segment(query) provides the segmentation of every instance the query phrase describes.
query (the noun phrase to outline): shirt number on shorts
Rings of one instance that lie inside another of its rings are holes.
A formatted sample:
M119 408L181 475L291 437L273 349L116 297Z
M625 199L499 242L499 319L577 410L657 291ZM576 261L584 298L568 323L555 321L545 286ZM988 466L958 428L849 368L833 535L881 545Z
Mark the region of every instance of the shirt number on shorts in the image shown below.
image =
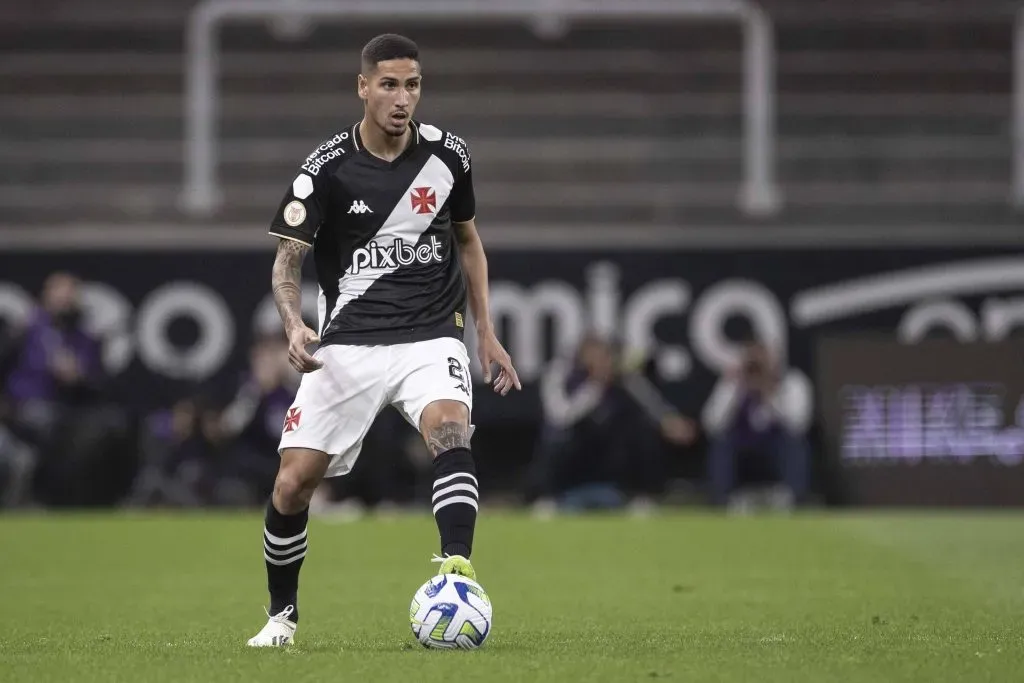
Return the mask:
M449 375L458 382L455 388L462 391L468 395L471 395L470 384L468 373L463 367L460 361L454 357L448 357L449 371Z

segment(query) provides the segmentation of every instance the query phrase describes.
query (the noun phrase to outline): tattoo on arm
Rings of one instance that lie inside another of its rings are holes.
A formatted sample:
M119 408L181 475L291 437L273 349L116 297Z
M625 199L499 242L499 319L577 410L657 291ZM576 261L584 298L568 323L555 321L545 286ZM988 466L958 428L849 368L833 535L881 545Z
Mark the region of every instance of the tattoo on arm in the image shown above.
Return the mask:
M448 450L455 448L469 448L469 438L467 426L460 422L443 422L435 427L428 429L425 435L428 448L434 457Z
M309 247L297 241L282 238L279 243L272 274L272 283L274 300L286 330L290 330L298 325L302 325L301 306L301 267L303 259Z

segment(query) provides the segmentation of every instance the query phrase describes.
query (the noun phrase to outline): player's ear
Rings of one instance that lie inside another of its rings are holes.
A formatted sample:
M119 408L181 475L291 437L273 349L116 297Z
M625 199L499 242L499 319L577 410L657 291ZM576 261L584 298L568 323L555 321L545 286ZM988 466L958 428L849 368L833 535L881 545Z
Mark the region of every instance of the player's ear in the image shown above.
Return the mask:
M364 100L364 101L368 99L368 79L362 74L357 74L357 93L360 99Z

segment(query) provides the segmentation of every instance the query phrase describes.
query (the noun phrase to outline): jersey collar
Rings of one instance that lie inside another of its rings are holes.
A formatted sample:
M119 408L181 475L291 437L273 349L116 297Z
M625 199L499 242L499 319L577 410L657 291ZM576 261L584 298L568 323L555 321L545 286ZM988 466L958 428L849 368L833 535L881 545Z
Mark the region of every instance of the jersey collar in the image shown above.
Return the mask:
M398 164L403 160L417 147L420 142L419 124L416 120L410 119L410 126L413 132L413 136L408 145L393 161L389 162L374 155L366 150L362 142L359 130L360 122L356 122L352 128L352 137L355 150L364 157L369 159L379 164L390 166L394 166Z

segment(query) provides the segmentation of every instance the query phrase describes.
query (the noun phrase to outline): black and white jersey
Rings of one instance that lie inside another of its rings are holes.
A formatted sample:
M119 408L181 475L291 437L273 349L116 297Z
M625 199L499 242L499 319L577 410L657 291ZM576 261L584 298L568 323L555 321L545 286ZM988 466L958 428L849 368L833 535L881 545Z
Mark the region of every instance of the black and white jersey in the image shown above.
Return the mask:
M451 224L475 218L475 202L468 145L461 138L430 125L412 121L412 143L391 163L366 152L359 136L359 124L352 125L319 145L305 160L280 205L269 234L312 245L319 288L319 331L323 344L395 344L449 336L462 339L466 302L466 291Z

